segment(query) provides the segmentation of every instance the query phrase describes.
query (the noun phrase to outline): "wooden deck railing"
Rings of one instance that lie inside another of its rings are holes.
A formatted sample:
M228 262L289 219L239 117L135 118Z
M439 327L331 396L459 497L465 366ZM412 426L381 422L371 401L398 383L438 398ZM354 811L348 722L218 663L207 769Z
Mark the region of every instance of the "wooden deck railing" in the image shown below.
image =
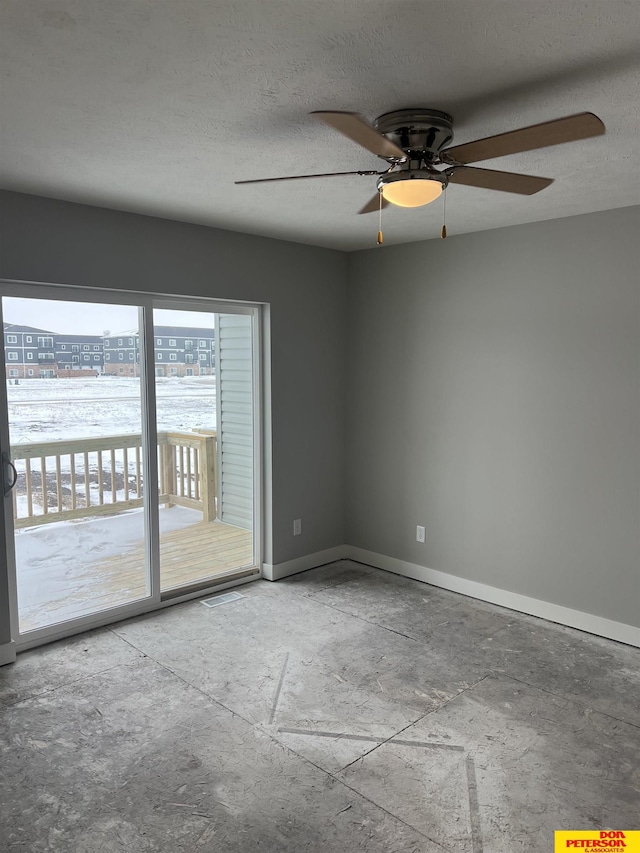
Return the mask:
M111 436L11 445L11 455L19 474L13 493L14 527L21 528L63 520L116 513L142 506L144 483L140 434ZM204 522L216 519L216 433L208 431L187 433L165 431L158 433L159 502L167 506L181 505L202 511Z

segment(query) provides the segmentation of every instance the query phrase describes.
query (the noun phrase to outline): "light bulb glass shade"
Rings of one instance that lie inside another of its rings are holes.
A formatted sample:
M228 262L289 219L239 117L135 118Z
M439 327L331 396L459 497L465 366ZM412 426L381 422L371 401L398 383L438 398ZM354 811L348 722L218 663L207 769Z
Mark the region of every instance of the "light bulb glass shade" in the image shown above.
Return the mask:
M385 200L395 205L410 208L426 205L439 197L443 190L443 183L439 180L424 176L400 177L394 173L393 180L388 180L392 176L387 176L387 182L381 177L378 186Z

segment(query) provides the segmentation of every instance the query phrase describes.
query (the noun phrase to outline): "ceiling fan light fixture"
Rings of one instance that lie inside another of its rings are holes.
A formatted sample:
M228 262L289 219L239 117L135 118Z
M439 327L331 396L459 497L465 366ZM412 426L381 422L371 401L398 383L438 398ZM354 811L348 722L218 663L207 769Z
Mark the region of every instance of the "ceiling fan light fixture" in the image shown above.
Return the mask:
M436 171L430 172L423 170L410 172L406 171L387 174L380 177L377 183L377 187L386 201L400 207L413 208L426 205L436 200L441 194L447 183L447 179L445 175Z

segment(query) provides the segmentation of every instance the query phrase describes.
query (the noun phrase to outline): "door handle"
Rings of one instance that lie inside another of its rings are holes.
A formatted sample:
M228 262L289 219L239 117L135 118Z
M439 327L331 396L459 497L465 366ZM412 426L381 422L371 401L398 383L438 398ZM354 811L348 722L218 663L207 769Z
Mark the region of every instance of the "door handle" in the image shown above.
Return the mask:
M18 474L16 469L7 452L2 452L2 473L4 496L7 496L15 486L18 478ZM13 478L9 484L5 477L5 467L9 467L13 474Z

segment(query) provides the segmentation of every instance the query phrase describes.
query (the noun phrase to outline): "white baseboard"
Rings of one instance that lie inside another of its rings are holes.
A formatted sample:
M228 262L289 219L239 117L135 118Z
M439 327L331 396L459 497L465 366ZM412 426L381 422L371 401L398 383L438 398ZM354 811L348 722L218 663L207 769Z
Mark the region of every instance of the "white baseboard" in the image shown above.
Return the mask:
M341 559L350 559L407 577L491 603L584 631L605 638L640 647L640 628L523 595L462 578L449 574L352 546L345 546Z
M7 642L9 643L0 644L0 666L7 664L14 663L16 660L16 646L14 641Z
M329 563L344 559L346 554L346 546L338 546L332 548L310 554L284 562L276 564L263 563L263 578L272 581L276 581L291 575Z

